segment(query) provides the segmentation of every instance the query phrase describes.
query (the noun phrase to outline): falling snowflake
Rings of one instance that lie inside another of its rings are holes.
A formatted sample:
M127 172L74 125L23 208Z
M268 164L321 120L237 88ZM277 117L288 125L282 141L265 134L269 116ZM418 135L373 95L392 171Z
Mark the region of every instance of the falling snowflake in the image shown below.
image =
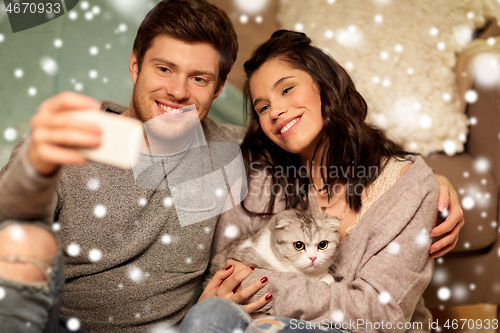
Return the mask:
M98 6L93 6L92 9L92 13L95 15L99 15L101 10L100 11L100 7Z
M94 14L92 12L89 12L85 13L85 19L89 21L93 19L94 18Z
M328 5L329 4L332 4L336 1L334 0L327 0Z
M164 206L169 207L171 207L173 205L173 201L171 197L165 197L163 201Z
M233 330L232 333L244 333L242 329L238 328L237 328Z
M426 129L431 127L432 125L432 119L430 116L426 115L422 115L419 119L419 123L420 127Z
M82 91L84 86L83 85L82 83L76 83L74 87L76 91Z
M482 212L481 215L482 218L486 218L487 217L487 213L486 212Z
M100 205L96 205L94 209L94 215L98 218L102 218L106 216L107 210L105 206L98 204Z
M98 48L99 47L93 46L89 49L89 53L94 56L98 54L99 51Z
M445 100L446 101L450 101L451 99L451 94L447 93L443 93L442 97L444 101Z
M379 14L375 16L374 19L376 23L382 23L383 19L382 15Z
M384 291L379 294L378 299L381 304L387 304L389 303L391 299L391 295L386 291Z
M40 61L40 66L44 72L45 72L49 75L54 76L58 71L58 66L56 62L56 61L49 57L43 57Z
M141 316L141 314L140 313L136 313L135 316L136 318L140 318Z
M474 199L468 196L463 198L461 203L463 208L463 209L468 210L472 209L475 205L475 203Z
M468 249L469 247L470 249L470 243L469 242L465 242L464 244L464 248Z
M28 94L31 96L35 96L37 93L37 89L34 87L30 87L28 90Z
M208 234L209 232L210 234L211 228L207 226L204 228L204 232Z
M444 50L446 48L446 44L443 42L439 42L437 45L438 50Z
M25 72L21 69L19 68L14 71L14 75L16 78L20 78L23 77L24 73Z
M118 288L121 289L123 289L124 285L123 287L123 284L119 283L121 284L118 284Z
M218 187L215 191L215 195L218 197L222 197L224 194L225 193L223 189L219 188Z
M472 284L469 285L469 289L471 290L475 290L476 289L476 285L472 283Z
M395 255L397 255L399 252L401 247L400 244L395 241L392 241L392 242L388 244L387 250L388 250L390 254Z
M185 261L187 264L191 264L192 262L192 258L188 257L187 257Z
M80 247L78 244L74 243L70 243L67 248L66 251L68 255L74 257L79 255L80 253Z
M16 139L18 132L17 134L17 130L11 127L10 127L6 129L5 128L4 134L4 138L8 141L12 141Z
M161 242L165 244L170 244L172 241L172 237L170 235L166 234L164 234L161 238Z
M229 225L231 226L227 226L224 233L225 237L233 239L234 238L238 235L239 231L237 227L233 225Z
M407 72L409 75L413 75L414 73L414 72L413 68L409 68L408 67Z
M432 27L430 30L430 35L433 36L437 36L439 32L439 31L436 27Z
M385 87L387 87L391 86L391 81L389 79L385 79L382 81L382 85Z
M72 20L76 20L78 17L78 15L76 11L71 11L69 14L69 18Z
M131 266L127 271L127 275L133 282L138 283L142 282L144 278L144 276L143 272L140 268L136 266Z
M453 296L454 300L458 301L462 301L466 299L468 295L468 291L466 286L464 285L455 285L453 288Z
M479 158L475 160L474 165L476 171L480 173L483 173L488 171L490 164L487 158Z
M403 50L403 46L401 44L397 44L394 49L396 52L401 53Z
M301 23L296 23L294 27L296 31L302 31L304 28L303 24Z
M344 320L344 316L343 311L339 310L336 310L332 312L332 319L334 322L339 323L343 321Z
M2 287L0 287L0 300L4 299L6 295L5 289Z
M469 122L471 126L472 124L472 126L477 124L477 118L475 117L471 117L470 119L469 117Z
M246 0L235 0L235 3L239 10L248 14L252 14L257 13L262 11L266 8L268 4L268 0L254 0L250 1Z
M381 59L385 60L388 59L389 55L388 52L384 51L383 50L380 54Z
M58 223L53 223L52 228L52 229L54 232L58 232L60 229L60 224Z
M243 24L246 24L248 21L248 16L244 14L243 14L239 17L239 21Z
M95 70L91 70L89 73L89 77L92 79L94 79L98 77L98 72Z
M449 299L451 295L451 292L449 288L445 287L441 287L438 291L437 294L438 298L443 301L445 301Z
M468 90L465 94L464 96L466 101L469 103L473 103L477 101L478 96L476 91L472 90Z
M198 250L203 250L205 248L203 244L201 244L201 243L197 245Z
M456 143L452 140L446 140L443 144L443 149L445 153L449 156L453 156L456 152L457 146L456 148Z
M102 252L98 249L91 249L89 252L89 260L93 262L97 262L101 260L102 256Z
M443 210L445 211L440 212L440 215L442 219L446 219L447 218L449 214L449 210L447 209Z
M138 202L139 206L143 206L142 207L146 205L147 203L147 199L145 198L139 198Z
M118 26L118 31L121 32L126 32L127 30L127 25L123 23Z
M53 45L55 46L53 47L60 48L63 46L63 41L60 39L55 39Z
M469 19L473 19L474 17L474 13L472 12L468 12L467 15L468 20Z
M87 188L90 190L95 191L99 189L100 184L99 180L95 178L91 178L87 183Z
M448 280L448 273L445 269L441 268L436 268L433 275L432 279L433 283L435 283L441 285L447 282Z
M423 229L422 229L420 233L416 236L415 241L417 245L422 246L426 246L429 244L430 240L427 230Z
M88 1L82 1L80 5L81 9L83 10L87 10L89 8L89 4Z
M258 15L260 16L256 16L255 20L257 24L258 22L259 24L263 22L263 20L262 16Z
M5 39L4 35L0 33L0 43L2 43Z
M72 331L76 331L80 329L80 321L76 318L69 318L67 322L67 326L68 330Z

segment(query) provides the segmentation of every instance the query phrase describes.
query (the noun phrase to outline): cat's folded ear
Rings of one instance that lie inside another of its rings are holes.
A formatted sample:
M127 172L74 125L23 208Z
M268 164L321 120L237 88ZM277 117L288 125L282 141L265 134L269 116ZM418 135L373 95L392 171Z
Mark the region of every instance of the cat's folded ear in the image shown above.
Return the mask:
M331 218L325 220L325 223L333 228L338 229L340 226L340 221L339 219L335 217L331 217Z
M288 219L279 219L276 223L275 228L278 229L285 229L291 225L292 221Z

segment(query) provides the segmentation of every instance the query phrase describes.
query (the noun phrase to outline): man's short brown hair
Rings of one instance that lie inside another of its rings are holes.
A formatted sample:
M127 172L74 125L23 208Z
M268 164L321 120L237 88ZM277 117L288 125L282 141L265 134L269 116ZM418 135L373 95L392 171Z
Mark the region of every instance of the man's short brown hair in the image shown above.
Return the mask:
M226 79L229 72L236 59L238 49L237 36L231 21L225 12L204 0L163 0L151 9L139 27L134 43L133 48L137 58L139 71L146 51L150 48L155 37L162 34L170 36L189 43L196 42L204 42L212 45L215 49L219 51L221 58L219 66L219 75L216 87L218 87L222 81Z

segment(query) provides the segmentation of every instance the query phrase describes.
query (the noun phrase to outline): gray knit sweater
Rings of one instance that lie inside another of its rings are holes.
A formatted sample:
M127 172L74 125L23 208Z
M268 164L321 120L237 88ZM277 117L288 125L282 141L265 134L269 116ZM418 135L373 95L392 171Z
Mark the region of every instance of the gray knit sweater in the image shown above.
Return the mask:
M395 332L429 332L430 312L425 308L422 295L432 276L434 261L429 255L430 242L429 234L436 221L437 213L438 186L434 175L422 158L412 156L413 164L364 214L337 251L334 266L334 277L337 282L329 285L323 282L312 283L304 274L268 271L257 269L242 283L243 287L263 276L269 277L269 283L253 299L269 291L273 294L271 314L291 318L306 320L335 326L335 319L346 329L352 331ZM240 234L252 233L263 227L267 220L245 214L240 205L221 215L214 240L214 253L221 251L231 239L225 236L226 228L236 226ZM249 192L244 205L255 213L264 211L269 201L270 179L262 175L254 174L249 183ZM278 196L275 211L283 210L284 202ZM310 209L318 209L313 201Z
M10 218L25 219L38 219L51 223L55 220L60 226L59 234L65 253L65 267L66 281L61 312L62 316L79 318L83 328L93 333L106 332L149 332L180 322L194 301L199 283L208 263L213 235L218 216L199 223L181 227L174 206L165 203L171 193L169 188L149 189L137 186L133 172L94 162L78 167L63 167L58 174L51 177L43 177L37 174L27 161L25 139L14 148L10 161L0 172L0 221ZM201 125L207 142L228 142L237 144L243 133L242 128L230 125L220 125L207 118ZM116 113L122 113L126 108L105 100L103 108ZM67 254L69 248L71 253L79 252L75 257Z

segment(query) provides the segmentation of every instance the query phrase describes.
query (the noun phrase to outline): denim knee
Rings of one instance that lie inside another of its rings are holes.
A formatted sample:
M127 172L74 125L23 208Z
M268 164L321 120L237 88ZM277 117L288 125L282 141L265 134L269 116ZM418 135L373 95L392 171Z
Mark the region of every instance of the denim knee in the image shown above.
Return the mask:
M239 329L243 332L252 320L249 314L240 306L231 301L216 297L212 297L201 302L192 307L183 320L179 328L179 333L201 333L208 332L221 333L228 332L232 333L235 329Z
M56 255L51 264L46 267L40 263L40 260L32 260L17 256L4 256L0 258L3 262L22 262L31 263L44 270L47 281L34 283L14 281L0 277L0 317L1 327L0 332L10 332L14 333L21 332L32 333L30 332L57 333L59 310L64 281L63 262L62 250L58 244ZM0 224L0 230L4 229L8 226L13 224L26 225L35 225L49 231L55 238L59 245L58 236L45 224L38 222L16 221L5 221Z

